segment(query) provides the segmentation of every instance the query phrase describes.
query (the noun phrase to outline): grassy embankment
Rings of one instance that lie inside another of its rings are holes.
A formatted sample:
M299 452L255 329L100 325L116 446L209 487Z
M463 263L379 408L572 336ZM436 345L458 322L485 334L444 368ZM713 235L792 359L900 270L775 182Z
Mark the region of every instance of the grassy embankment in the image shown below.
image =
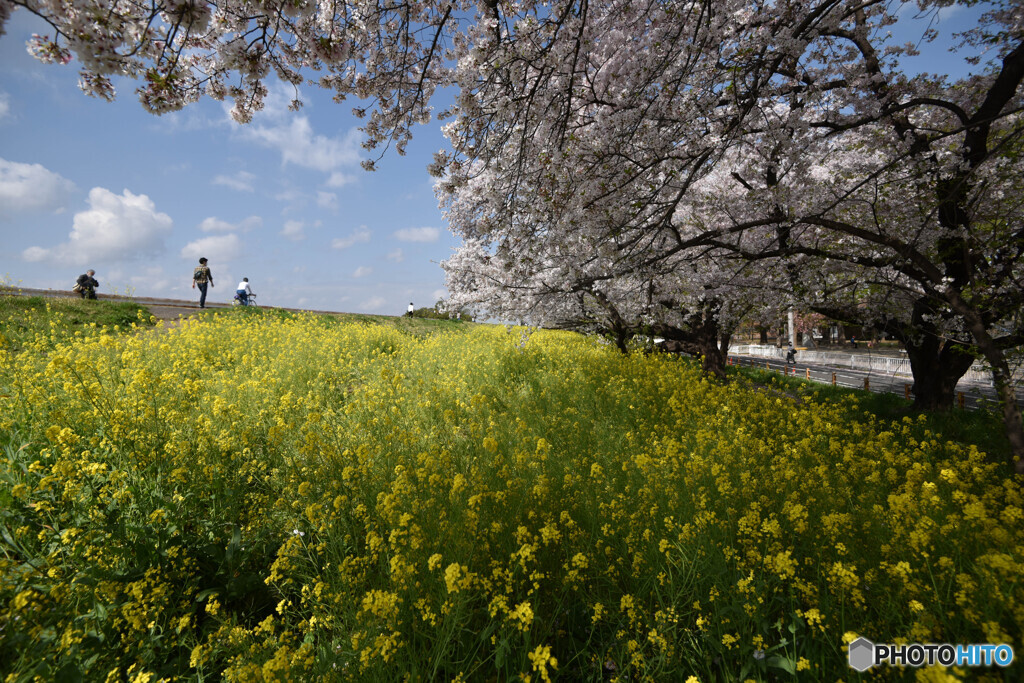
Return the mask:
M948 440L927 417L874 417L861 399L821 400L813 389L710 384L685 360L620 353L577 335L451 324L446 332L416 336L385 326L244 310L205 317L159 334L53 334L0 352L0 429L5 453L0 481L0 673L13 681L66 676L70 680L412 680L855 680L842 648L858 634L879 642L1008 642L1020 651L1024 609L1024 501L1019 480L973 444ZM928 674L978 678L964 670Z
M103 330L116 331L127 330L134 326L150 326L155 322L145 307L132 302L121 302L97 300L85 300L75 297L14 296L0 294L0 347L16 352L23 350L28 343L46 346L97 333Z

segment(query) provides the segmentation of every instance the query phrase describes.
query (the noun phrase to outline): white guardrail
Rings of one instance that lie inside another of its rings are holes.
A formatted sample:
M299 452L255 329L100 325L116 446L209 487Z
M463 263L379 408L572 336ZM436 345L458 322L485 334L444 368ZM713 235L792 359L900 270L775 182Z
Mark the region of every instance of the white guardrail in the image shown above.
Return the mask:
M798 350L797 359L802 362L817 363L859 369L886 375L912 377L911 365L908 358L868 353L859 353L855 354L832 351ZM786 348L779 348L773 345L751 345L731 345L728 352L732 354L784 359L786 354ZM983 365L975 363L961 378L966 381L993 385L992 373ZM1020 374L1019 368L1014 377Z

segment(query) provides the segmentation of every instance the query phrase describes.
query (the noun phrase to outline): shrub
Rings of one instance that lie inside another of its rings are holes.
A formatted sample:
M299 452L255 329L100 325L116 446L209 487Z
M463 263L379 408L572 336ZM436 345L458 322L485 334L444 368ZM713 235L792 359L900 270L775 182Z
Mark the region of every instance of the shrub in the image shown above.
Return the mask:
M0 433L7 435L0 487L0 671L11 680L126 677L249 680L662 680L829 679L849 676L843 645L860 634L877 641L1020 643L1024 615L1022 482L970 446L949 442L917 420L878 421L850 401L827 403L707 382L686 360L619 352L576 335L482 326L420 339L380 326L312 324L307 317L223 316L152 335L101 335L0 357Z

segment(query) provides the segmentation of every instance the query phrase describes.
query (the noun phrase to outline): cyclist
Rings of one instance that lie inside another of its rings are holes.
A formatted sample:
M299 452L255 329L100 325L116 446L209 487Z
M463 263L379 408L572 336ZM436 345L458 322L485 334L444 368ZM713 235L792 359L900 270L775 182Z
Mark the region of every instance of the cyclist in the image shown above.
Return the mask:
M236 297L242 305L249 305L249 298L253 293L249 284L248 277L242 279L242 280L238 285L236 293Z

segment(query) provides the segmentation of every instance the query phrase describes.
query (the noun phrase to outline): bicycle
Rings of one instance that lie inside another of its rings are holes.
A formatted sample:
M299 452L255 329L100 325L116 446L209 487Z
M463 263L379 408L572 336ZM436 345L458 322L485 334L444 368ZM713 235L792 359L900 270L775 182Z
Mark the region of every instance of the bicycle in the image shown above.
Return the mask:
M257 295L254 293L250 293L247 298L249 302L243 304L237 293L236 293L233 299L232 304L234 306L239 306L241 305L258 308L259 306L255 300Z

